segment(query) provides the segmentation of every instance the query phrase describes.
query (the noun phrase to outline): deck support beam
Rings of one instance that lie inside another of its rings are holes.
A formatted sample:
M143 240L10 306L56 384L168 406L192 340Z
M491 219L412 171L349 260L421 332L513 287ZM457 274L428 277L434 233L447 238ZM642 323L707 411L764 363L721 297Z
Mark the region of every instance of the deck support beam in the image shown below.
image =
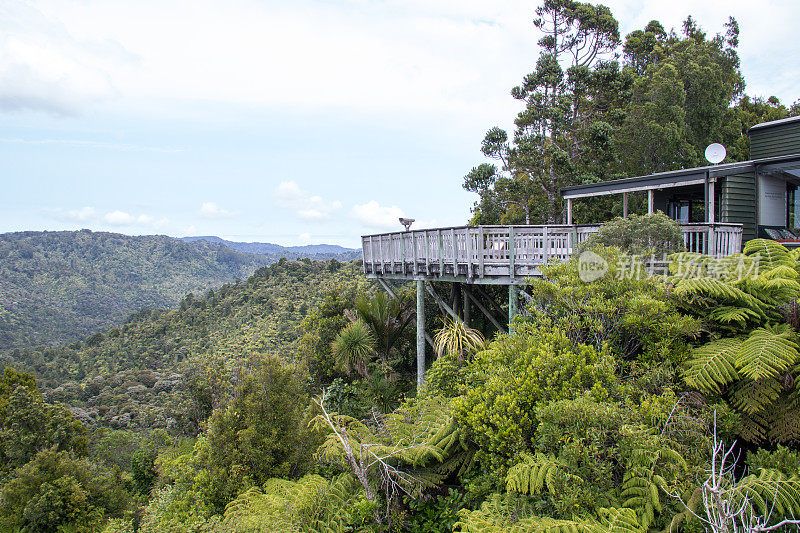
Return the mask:
M627 218L628 216L628 194L626 191L624 194L623 192L622 205L622 214L623 218Z
M427 335L425 331L425 317L424 292L425 281L419 279L416 283L416 298L417 302L416 319L416 339L417 361L417 387L418 395L424 386L425 370L425 343Z
M475 305L498 330L506 334L506 330L500 323L472 293L470 290L465 287L465 292L467 296Z
M649 188L648 193L648 214L653 214L654 212L654 190Z
M436 292L428 283L425 283L424 286L427 291L434 299L440 307L456 321L461 322L461 319L453 310Z
M572 198L568 198L566 201L566 223L567 225L571 225L573 220L572 213Z

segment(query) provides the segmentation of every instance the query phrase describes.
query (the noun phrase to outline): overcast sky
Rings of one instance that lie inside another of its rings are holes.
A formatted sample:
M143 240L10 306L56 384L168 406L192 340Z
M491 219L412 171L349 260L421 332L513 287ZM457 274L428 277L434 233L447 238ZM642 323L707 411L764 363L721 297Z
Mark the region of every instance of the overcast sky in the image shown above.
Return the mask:
M89 228L132 234L217 235L236 240L277 242L283 244L328 243L359 246L359 235L400 228L398 216L416 217L423 225L458 225L466 222L474 197L461 189L462 176L481 160L479 145L485 131L496 124L507 128L520 107L508 93L533 66L538 54L532 20L537 2L453 0L370 1L134 0L0 2L0 231ZM609 1L624 35L656 18L669 29L691 14L708 33L720 32L729 14L736 17L741 26L740 53L749 95L777 96L787 104L800 98L800 47L796 33L800 1L634 1Z

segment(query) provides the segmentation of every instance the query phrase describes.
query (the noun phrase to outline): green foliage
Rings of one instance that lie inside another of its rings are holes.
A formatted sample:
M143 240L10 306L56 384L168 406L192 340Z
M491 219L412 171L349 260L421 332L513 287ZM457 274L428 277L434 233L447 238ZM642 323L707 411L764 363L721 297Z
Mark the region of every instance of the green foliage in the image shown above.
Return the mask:
M226 507L219 531L227 533L274 532L334 533L350 531L353 525L361 525L370 515L363 510L370 508L361 503L356 481L352 476L345 474L329 480L317 475L308 475L295 482L282 479L269 479L261 489L254 487L242 493Z
M368 376L367 366L372 356L375 352L376 340L371 330L363 320L359 319L344 327L336 336L331 344L331 351L335 360L340 367L344 368L348 374L354 369L363 376Z
M485 348L485 340L483 336L480 332L465 325L463 321L457 320L450 318L446 318L443 326L436 334L434 338L434 348L438 359L445 355L458 361L463 361L468 358L476 352Z
M479 455L493 468L501 467L519 452L530 449L537 422L535 411L541 405L560 400L571 400L588 393L598 400L604 400L619 393L614 360L607 348L599 350L591 346L576 344L564 333L556 329L542 329L522 322L514 335L500 337L476 356L475 360L466 370L469 374L465 394L455 399L454 406L460 422L480 449Z
M800 293L797 254L772 241L757 239L747 242L743 255L720 261L694 255L688 256L679 254L671 267L674 272L691 272L699 277L676 277L674 293L680 306L705 321L713 332L736 335L713 340L694 349L686 364L684 377L688 385L710 395L721 395L742 414L741 436L752 442L770 441L789 442L800 439L800 396L795 385L800 352L795 330L785 323L785 310ZM685 265L689 262L695 264L690 268Z
M794 450L778 444L775 450L771 451L761 448L755 451L747 451L747 464L751 472L757 472L763 469L776 470L787 477L796 476L800 476L800 451Z
M204 466L210 477L211 504L219 511L241 490L251 484L261 484L271 477L294 476L303 473L314 450L315 439L304 429L303 421L309 401L302 387L302 378L295 369L284 365L276 357L257 357L250 359L240 375L233 399L227 406L214 412L208 424L208 445Z
M607 344L620 359L647 362L663 362L678 363L684 358L687 350L687 340L697 332L698 324L680 313L667 296L667 287L659 278L646 275L636 262L624 261L617 249L598 247L590 249L607 262L608 270L604 276L588 284L580 278L580 260L576 256L567 262L550 265L544 269L542 277L530 280L530 293L534 297L529 308L533 322L560 329L575 343L591 345L600 350Z
M619 217L603 224L597 233L592 234L582 249L589 249L600 245L610 247L616 247L626 254L644 257L653 255L658 259L670 254L683 250L683 235L679 224L658 210L656 213L644 215L631 215L626 218Z
M0 526L5 530L21 527L30 532L46 532L53 531L60 526L72 526L78 531L93 531L106 517L118 517L125 511L129 497L124 487L125 481L118 470L108 470L82 459L78 459L68 452L51 449L37 454L30 462L16 471L13 479L3 486L0 501Z
M342 264L332 272L328 262L304 262L284 261L260 269L246 281L225 285L201 297L187 296L180 307L169 311L144 311L134 314L121 327L112 329L92 346L81 343L65 346L20 350L11 354L19 367L34 373L47 396L71 406L85 423L120 429L158 428L178 430L195 436L214 408L221 406L231 392L232 372L242 353L272 353L288 360L314 362L316 346L307 344L308 338L322 332L300 312L304 306L312 312L330 300L330 293L353 294L369 286L355 263ZM331 335L321 348L329 361ZM335 370L335 365L326 363L326 368ZM345 325L348 319L338 315Z
M0 339L0 349L69 342L123 321L129 314L144 308L162 308L176 305L188 292L200 292L250 274L257 268L274 261L278 258L240 253L229 249L223 244L201 241L190 243L164 236L129 236L118 234L82 230L75 232L25 232L0 235ZM103 342L100 337L92 342Z
M679 307L686 312L701 317L711 330L722 333L737 333L785 319L779 307L787 304L800 293L797 258L779 243L763 239L754 239L745 244L744 254L738 254L719 260L692 253L676 254L669 268L673 275L674 291Z
M86 455L86 430L64 406L46 403L35 382L30 375L18 372L10 367L5 367L0 385L0 482L14 469L28 463L38 452L51 448L57 451L70 451L80 455Z

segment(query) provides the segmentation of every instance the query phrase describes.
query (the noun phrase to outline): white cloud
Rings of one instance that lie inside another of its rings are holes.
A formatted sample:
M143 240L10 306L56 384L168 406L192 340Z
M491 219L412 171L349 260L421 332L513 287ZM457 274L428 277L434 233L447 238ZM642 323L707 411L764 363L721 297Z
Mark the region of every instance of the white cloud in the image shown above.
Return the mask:
M215 202L203 202L199 211L199 215L204 218L229 218L237 215L238 212L220 208Z
M479 117L483 123L518 107L507 91L534 67L539 36L532 25L535 5L519 0L478 1L429 0L263 2L256 0L199 3L188 0L141 0L137 2L76 2L72 0L52 0L46 3L6 2L0 13L0 109L34 108L68 113L97 101L118 96L131 101L172 100L227 102L258 106L299 106L306 110L322 108L435 112L440 115ZM786 43L793 42L800 3L790 0L726 0L654 2L608 1L621 26L623 35L657 18L668 28L677 26L690 13L710 33L720 31L728 15L736 16L742 28L740 51L749 85L776 92L782 99L794 100L800 73L785 68ZM181 20L181 24L156 24L157 20ZM319 80L325 80L325 91L319 91Z
M66 210L59 208L50 208L44 209L44 212L51 216L54 219L66 222L85 222L94 219L97 215L96 210L92 207L87 206L80 209L70 210Z
M11 138L0 138L0 143L15 144L38 145L64 145L85 148L103 149L110 150L141 152L177 153L186 151L185 149L156 147L132 144L128 143L104 142L76 139L33 139Z
M116 226L122 226L129 225L133 224L136 220L136 218L130 214L119 210L117 210L108 213L104 216L104 220L109 224Z
M329 219L333 213L341 209L342 205L340 201L326 201L320 196L311 194L307 191L301 189L297 183L293 181L283 181L277 187L274 194L275 204L282 208L295 211L296 215L301 219L311 221L319 221Z
M396 229L401 228L398 218L404 217L403 210L396 206L381 206L377 201L373 200L363 204L354 206L351 211L351 215L362 224L368 227L383 229Z
M311 240L311 234L309 233L303 233L298 236L299 241L303 244L310 244Z

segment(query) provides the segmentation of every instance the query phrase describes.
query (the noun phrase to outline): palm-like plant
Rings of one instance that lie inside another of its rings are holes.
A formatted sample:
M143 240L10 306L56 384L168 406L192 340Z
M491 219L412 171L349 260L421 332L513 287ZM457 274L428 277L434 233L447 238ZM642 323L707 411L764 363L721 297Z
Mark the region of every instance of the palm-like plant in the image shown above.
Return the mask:
M360 295L356 298L354 310L344 312L346 316L354 323L360 320L367 326L374 336L374 351L378 356L385 368L389 368L389 360L391 351L400 340L407 326L414 316L411 299L408 294L402 293L396 297L389 297L384 293L379 293L372 295Z
M334 339L331 345L332 353L337 363L349 373L354 369L362 376L368 376L367 364L375 352L376 340L368 325L363 320L356 320L341 330Z
M473 354L485 348L485 340L483 336L480 332L465 325L462 321L453 319L446 319L443 327L436 334L434 340L434 346L437 358L446 355L454 357L460 362L462 362Z

